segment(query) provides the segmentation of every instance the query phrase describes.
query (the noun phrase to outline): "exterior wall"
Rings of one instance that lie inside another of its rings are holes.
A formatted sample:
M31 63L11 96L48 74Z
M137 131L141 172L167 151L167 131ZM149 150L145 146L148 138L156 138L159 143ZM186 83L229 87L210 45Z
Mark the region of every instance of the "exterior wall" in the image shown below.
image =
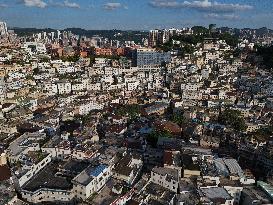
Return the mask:
M101 90L101 83L98 83L94 84L88 84L87 86L87 90Z
M58 93L61 94L69 94L71 91L71 83L59 83L57 84L58 88Z
M76 182L76 181L74 182L73 191L72 191L75 196L80 199L85 200L91 196L92 194L97 192L102 189L102 187L106 184L109 179L111 175L110 167L109 167L102 172L96 177L93 178L93 179L89 184L85 186Z
M133 173L131 172L129 176L122 175L118 173L114 172L113 173L113 177L119 180L124 181L128 184L130 184L130 183Z
M55 84L44 84L44 90L48 92L50 95L54 95L58 93L58 86Z
M188 178L192 176L200 176L200 171L188 170L184 170L184 178Z
M22 198L32 203L39 203L47 201L48 202L64 201L65 202L71 201L74 197L74 195L71 191L61 190L42 189L41 189L34 192L29 192L25 190L22 190Z
M176 193L177 193L179 184L177 183L179 182L171 179L169 182L166 178L166 176L162 176L154 172L151 172L151 181L164 187L165 188L170 190Z
M51 155L54 159L55 157L61 159L62 159L66 156L70 156L72 152L70 149L58 148L57 146L56 148L54 147L50 148L41 148L43 152L47 152L47 153L51 154Z
M234 201L234 205L239 205L240 200L241 196L241 193L243 189L243 187L238 187L224 186L224 187L231 196L233 197Z
M24 175L19 179L19 185L21 186L23 185L28 181L37 173L48 164L50 163L52 159L51 160L51 156L50 154L40 162L37 164L32 166L30 170Z
M104 105L103 104L99 104L95 102L92 101L87 104L83 104L79 106L79 113L80 115L84 115L88 114L91 110L95 110L95 109L99 110L103 109Z
M134 54L133 57L134 65L138 67L153 66L161 66L162 61L163 62L167 62L167 63L171 62L171 57L170 52L164 53L166 52L158 52L153 49L137 49Z

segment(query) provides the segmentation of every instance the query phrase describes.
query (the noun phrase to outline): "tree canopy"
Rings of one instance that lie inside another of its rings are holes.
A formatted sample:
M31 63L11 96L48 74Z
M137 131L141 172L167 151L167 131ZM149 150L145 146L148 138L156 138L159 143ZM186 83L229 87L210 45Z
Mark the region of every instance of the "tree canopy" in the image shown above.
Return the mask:
M257 54L263 57L263 61L264 65L268 67L269 69L273 68L273 45L269 47L257 47Z
M157 130L153 130L149 135L148 133L147 139L146 137L147 141L152 145L150 146L156 147L157 143L159 138L171 138L173 137L171 133L167 131L163 130L165 131Z
M140 115L141 111L141 109L139 105L135 104L136 105L128 105L122 106L117 109L115 113L118 115L125 116L129 116L130 119L134 119L138 117Z
M244 131L246 130L246 126L245 121L241 115L240 111L227 109L223 112L221 112L218 119L219 123L223 124L224 125L229 126L238 131Z

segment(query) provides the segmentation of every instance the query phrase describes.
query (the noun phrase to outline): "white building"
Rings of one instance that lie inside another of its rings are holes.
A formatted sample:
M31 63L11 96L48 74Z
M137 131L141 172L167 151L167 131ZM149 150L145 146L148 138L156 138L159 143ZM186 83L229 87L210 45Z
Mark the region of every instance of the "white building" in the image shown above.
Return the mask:
M152 169L151 174L151 181L155 183L176 193L177 193L179 184L179 174L178 170L169 168L161 167L156 167Z
M0 22L0 35L6 35L8 33L7 26L5 22Z
M85 200L89 197L94 193L98 192L106 183L109 179L111 175L111 173L110 169L107 165L101 164L102 165L94 166L90 166L82 172L72 180L73 186L73 192L75 196L80 199Z
M67 94L71 93L71 87L72 89L71 84L72 83L65 81L57 81L59 82L55 82L57 83L58 91L59 94Z

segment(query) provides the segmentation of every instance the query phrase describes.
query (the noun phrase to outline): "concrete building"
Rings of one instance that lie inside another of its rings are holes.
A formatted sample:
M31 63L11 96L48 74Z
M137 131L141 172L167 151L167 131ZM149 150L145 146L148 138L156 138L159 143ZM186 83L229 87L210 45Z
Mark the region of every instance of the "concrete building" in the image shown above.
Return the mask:
M8 33L7 26L5 22L0 22L0 37L2 35L6 35Z
M98 192L106 183L109 179L111 175L110 167L106 166L108 165L101 164L97 166L95 166L91 165L72 180L73 186L74 184L73 191L74 195L83 200L85 200L91 195L94 193Z
M133 53L133 65L139 67L158 67L162 65L162 63L170 63L171 61L171 56L170 52L157 51L154 49L144 48L140 48L142 49L136 49Z
M179 171L175 169L168 168L162 167L156 167L152 169L151 176L151 181L167 189L176 193L177 193L179 184Z

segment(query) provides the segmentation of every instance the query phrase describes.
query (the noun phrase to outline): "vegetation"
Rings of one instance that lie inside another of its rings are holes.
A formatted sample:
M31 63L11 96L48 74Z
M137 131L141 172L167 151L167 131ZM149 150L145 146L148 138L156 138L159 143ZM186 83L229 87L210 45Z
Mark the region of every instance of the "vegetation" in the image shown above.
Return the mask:
M229 126L238 131L245 131L246 129L246 125L244 120L242 116L241 115L240 111L227 109L223 112L221 112L218 119L219 123L223 124L224 125Z
M210 24L209 29L206 28L201 26L196 26L192 28L193 32L193 35L184 35L174 36L167 42L157 47L160 49L164 51L176 50L180 51L180 55L183 56L187 53L191 55L194 51L194 49L193 45L197 45L199 43L203 43L205 38L217 38L221 40L225 40L227 44L233 47L237 45L239 41L238 37L227 32L221 33L217 32L213 32L215 28L216 24ZM173 41L178 41L181 43L178 45L173 43Z
M148 134L147 138L146 138L150 145L154 147L156 147L157 143L159 138L172 138L172 137L171 133L165 130L166 131L153 130L155 131L153 131L149 134Z
M119 107L116 111L115 114L123 116L127 116L132 120L136 119L140 114L141 112L140 106L136 104L134 105L127 105Z
M70 31L74 34L81 36L85 36L90 37L98 35L111 40L128 41L133 41L136 43L141 43L143 38L147 38L149 32L145 31L132 31L112 30L87 30L79 28L68 28L64 30L61 31ZM57 32L57 30L49 28L38 29L36 28L13 28L13 29L17 35L22 36L32 36L33 33L37 33L46 32L48 33L53 32Z
M46 156L42 151L38 151L37 154L37 158L38 162L41 162Z
M96 55L95 58L105 58L113 60L119 60L120 58L120 56L114 55Z
M195 35L196 34L208 34L209 32L209 31L206 27L200 26L196 26L192 27L192 29Z
M64 61L72 62L76 62L81 58L77 55L73 56L63 57L61 57L61 60Z
M266 67L270 69L273 68L273 45L269 47L262 47L258 46L257 49L257 54L263 57L263 62Z
M183 124L186 122L186 118L184 117L182 113L175 113L172 115L171 116L170 120L175 123L176 123L181 126Z
M219 39L224 40L225 40L227 44L233 47L236 47L239 42L238 36L237 38L236 36L226 32L227 33L219 34Z
M40 62L49 62L50 60L50 58L48 57L42 57L40 60Z
M268 141L271 136L273 136L273 126L266 126L268 127L264 127L256 131L253 135L257 140L261 142L264 141Z
M95 55L91 55L89 56L90 60L90 66L92 66L95 62L96 55L95 57Z
M37 67L33 69L33 74L35 75L39 74L39 68Z

